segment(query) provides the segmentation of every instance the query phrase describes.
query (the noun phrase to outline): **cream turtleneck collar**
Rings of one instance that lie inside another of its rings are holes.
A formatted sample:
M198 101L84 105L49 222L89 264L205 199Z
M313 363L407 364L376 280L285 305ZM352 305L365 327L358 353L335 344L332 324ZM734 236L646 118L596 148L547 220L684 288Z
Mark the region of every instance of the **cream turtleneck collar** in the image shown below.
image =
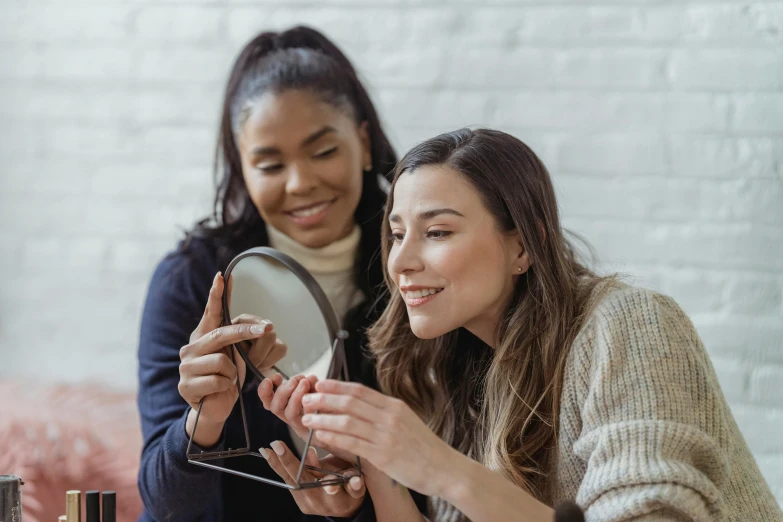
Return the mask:
M326 274L353 270L361 237L361 228L356 224L349 235L321 248L312 248L301 244L277 229L267 224L266 227L271 247L276 249L288 255L297 261L312 274Z

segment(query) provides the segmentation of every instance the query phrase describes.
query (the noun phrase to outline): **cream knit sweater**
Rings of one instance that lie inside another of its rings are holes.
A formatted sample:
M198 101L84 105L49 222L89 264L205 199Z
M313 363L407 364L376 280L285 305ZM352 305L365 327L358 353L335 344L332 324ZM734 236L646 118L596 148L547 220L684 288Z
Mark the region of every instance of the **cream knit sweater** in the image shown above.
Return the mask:
M691 322L672 299L644 289L622 286L611 291L595 308L571 348L565 369L555 463L548 480L549 502L553 505L561 500L575 500L585 511L587 521L738 521L783 522L783 516L741 434L725 400L709 358ZM455 509L439 499L430 499L430 520L440 522L464 520Z

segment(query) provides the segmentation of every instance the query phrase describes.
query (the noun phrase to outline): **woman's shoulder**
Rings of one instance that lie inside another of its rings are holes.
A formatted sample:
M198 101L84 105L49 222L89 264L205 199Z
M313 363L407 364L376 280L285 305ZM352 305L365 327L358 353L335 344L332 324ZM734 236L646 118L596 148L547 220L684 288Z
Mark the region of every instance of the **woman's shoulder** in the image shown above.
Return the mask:
M595 289L582 327L573 344L574 355L584 364L592 362L596 359L612 360L629 358L655 360L661 357L670 358L690 357L707 358L706 352L692 322L673 298L656 291L615 281L599 283Z
M212 239L190 236L180 242L160 260L153 273L150 283L150 294L162 293L180 293L185 290L208 289L216 273L220 269L218 257L218 245Z

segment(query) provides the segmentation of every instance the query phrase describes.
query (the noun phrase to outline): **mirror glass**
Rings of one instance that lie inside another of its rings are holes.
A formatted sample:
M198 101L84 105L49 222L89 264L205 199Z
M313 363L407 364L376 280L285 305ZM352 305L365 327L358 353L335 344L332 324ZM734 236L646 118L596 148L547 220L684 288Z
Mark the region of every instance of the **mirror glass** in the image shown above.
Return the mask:
M312 286L276 259L264 256L252 255L240 259L230 271L231 289L228 307L229 317L233 319L243 314L253 315L272 322L278 338L287 344L287 355L275 365L286 378L301 374L316 375L320 381L329 377L329 370L332 357L332 346L338 326L326 323L330 314L334 316L332 309L324 311L324 306L329 307L328 303L319 302L314 294L322 293L320 287L314 292ZM317 285L313 279L312 284Z

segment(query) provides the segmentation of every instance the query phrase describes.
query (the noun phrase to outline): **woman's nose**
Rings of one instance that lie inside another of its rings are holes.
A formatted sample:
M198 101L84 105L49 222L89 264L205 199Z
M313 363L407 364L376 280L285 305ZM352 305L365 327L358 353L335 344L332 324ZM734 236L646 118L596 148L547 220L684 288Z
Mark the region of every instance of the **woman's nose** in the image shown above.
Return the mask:
M289 194L296 195L305 195L313 191L318 186L318 178L312 173L308 167L301 165L293 164L290 168L286 185L286 190Z

